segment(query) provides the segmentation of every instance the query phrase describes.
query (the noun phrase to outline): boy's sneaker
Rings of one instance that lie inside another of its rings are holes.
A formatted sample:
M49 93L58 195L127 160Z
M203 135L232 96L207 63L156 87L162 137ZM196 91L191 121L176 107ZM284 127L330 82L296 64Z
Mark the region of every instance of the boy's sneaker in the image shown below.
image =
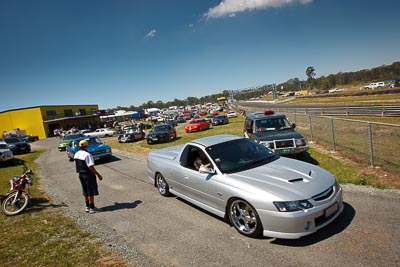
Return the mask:
M88 207L86 207L85 210L86 212L90 212L90 208Z
M89 213L91 214L96 213L101 211L101 209L97 208L92 208L94 209L90 208Z

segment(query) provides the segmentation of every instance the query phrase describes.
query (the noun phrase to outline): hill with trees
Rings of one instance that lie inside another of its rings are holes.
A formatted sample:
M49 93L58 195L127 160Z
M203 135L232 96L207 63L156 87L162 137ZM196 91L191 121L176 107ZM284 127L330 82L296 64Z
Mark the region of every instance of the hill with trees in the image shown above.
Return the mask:
M221 93L205 96L199 98L195 97L188 97L182 100L176 98L171 101L165 102L160 101L154 102L151 100L137 107L136 106L124 107L119 106L114 109L119 110L134 110L151 108L155 107L160 109L169 107L170 106L180 106L193 105L201 103L216 102L218 97L225 96L228 100L231 96L238 100L246 100L267 93L272 90L272 86L276 86L276 88L283 88L283 91L297 91L306 89L310 89L323 91L332 88L348 86L356 87L373 82L384 81L392 81L396 79L400 79L400 62L395 62L390 65L384 65L379 67L352 72L341 72L315 78L316 74L316 69L312 66L307 67L305 73L308 78L307 80L301 80L298 78L292 78L285 82L274 85L268 85L256 86L240 90L225 90Z

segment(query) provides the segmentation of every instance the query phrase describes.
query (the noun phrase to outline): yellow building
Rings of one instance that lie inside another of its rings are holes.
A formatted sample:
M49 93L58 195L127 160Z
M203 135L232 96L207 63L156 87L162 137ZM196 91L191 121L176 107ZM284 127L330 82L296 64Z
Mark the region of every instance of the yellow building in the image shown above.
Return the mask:
M90 126L96 127L100 123L100 119L98 115L98 105L57 105L55 106L40 106L17 109L0 112L0 129L1 133L9 132L17 129L26 132L27 135L31 135L38 136L40 139L53 136L54 130L60 128L67 130L72 127L83 129Z

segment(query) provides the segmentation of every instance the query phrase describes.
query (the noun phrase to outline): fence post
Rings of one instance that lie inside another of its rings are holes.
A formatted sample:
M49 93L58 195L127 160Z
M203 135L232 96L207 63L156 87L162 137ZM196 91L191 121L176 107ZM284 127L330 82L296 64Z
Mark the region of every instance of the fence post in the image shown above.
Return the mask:
M335 142L334 131L334 127L333 120L331 117L330 121L331 131L332 147L333 151L336 151L335 146Z
M371 124L372 123L368 122L368 131L369 143L370 155L370 159L371 165L373 168L375 164L374 163L374 159L373 146L372 133L372 129Z
M313 137L312 124L311 117L312 116L308 115L309 122L310 134L310 141L313 141Z

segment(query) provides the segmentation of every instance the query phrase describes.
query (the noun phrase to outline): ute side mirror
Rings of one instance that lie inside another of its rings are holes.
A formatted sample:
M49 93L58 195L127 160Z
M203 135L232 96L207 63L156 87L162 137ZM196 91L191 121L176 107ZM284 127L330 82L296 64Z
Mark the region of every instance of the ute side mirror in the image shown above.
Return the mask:
M293 130L294 129L296 128L296 124L294 122L292 125Z
M211 175L215 174L215 170L213 168L201 167L199 169L200 174L201 173L208 174L213 174Z

